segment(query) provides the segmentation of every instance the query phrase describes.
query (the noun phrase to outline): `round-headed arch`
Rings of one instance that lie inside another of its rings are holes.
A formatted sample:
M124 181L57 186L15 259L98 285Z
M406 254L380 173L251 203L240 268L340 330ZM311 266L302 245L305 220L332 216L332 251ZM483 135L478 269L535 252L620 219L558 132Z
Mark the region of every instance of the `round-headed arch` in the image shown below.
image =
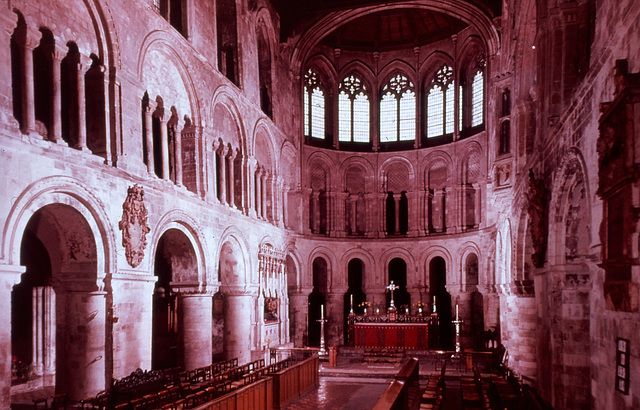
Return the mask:
M54 204L61 204L72 208L80 214L89 226L96 249L96 259L98 280L104 279L107 274L116 271L116 237L104 205L88 188L78 181L69 177L54 176L41 179L28 186L16 199L5 222L2 234L2 254L0 258L8 265L18 266L20 262L20 252L22 240L28 222L35 213L46 206Z

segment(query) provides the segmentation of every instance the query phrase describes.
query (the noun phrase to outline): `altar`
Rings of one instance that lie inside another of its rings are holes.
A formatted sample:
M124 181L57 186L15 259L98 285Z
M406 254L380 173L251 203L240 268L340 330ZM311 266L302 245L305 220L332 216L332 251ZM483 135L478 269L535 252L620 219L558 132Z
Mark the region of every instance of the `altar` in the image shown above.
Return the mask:
M388 322L380 322L358 323L354 323L355 347L374 348L394 348L417 349L429 349L429 323L410 323Z

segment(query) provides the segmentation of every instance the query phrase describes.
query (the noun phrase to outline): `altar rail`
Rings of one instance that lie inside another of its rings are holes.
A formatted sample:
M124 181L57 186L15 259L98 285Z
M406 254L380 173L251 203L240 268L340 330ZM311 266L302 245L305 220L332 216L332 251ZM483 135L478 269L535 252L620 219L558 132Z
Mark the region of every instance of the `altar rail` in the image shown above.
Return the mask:
M414 409L418 409L420 405L419 363L418 358L410 358L403 366L387 389L378 400L372 410L391 410Z
M196 408L196 410L214 410L223 409L228 410L279 409L284 407L310 390L319 386L319 359L317 355L296 364L293 359L278 362L252 373L255 377L248 381L250 383L243 387L228 393Z

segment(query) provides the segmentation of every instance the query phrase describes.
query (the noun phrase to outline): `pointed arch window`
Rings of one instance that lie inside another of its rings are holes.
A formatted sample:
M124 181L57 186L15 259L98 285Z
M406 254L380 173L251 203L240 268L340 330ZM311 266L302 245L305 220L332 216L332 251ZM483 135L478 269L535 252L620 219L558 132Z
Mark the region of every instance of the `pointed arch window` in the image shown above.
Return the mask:
M305 74L304 97L304 135L320 139L325 139L325 100L323 88L317 74L313 69L309 69Z
M453 133L454 129L454 110L455 88L452 68L448 66L444 66L437 71L426 94L427 120L426 128L427 134L427 138L431 138Z
M391 78L383 87L381 95L380 110L380 141L384 143L388 142L405 141L410 141L415 139L416 124L416 114L415 110L416 104L415 89L413 83L405 76L401 74L397 74Z
M366 88L360 79L356 76L352 74L344 78L339 87L339 96L338 100L339 110L338 114L339 118L339 141L344 142L370 143L370 103Z

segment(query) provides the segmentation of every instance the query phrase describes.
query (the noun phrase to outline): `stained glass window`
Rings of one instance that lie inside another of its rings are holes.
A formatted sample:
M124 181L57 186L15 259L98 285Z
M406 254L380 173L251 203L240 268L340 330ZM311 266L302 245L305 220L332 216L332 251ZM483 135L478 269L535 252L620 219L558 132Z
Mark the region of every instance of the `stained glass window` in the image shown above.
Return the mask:
M325 106L324 93L317 75L312 69L309 69L305 75L304 98L304 132L306 136L321 139L325 139Z
M370 104L365 85L362 82L357 76L351 74L343 79L339 86L338 107L338 132L339 141L348 142L370 142Z

